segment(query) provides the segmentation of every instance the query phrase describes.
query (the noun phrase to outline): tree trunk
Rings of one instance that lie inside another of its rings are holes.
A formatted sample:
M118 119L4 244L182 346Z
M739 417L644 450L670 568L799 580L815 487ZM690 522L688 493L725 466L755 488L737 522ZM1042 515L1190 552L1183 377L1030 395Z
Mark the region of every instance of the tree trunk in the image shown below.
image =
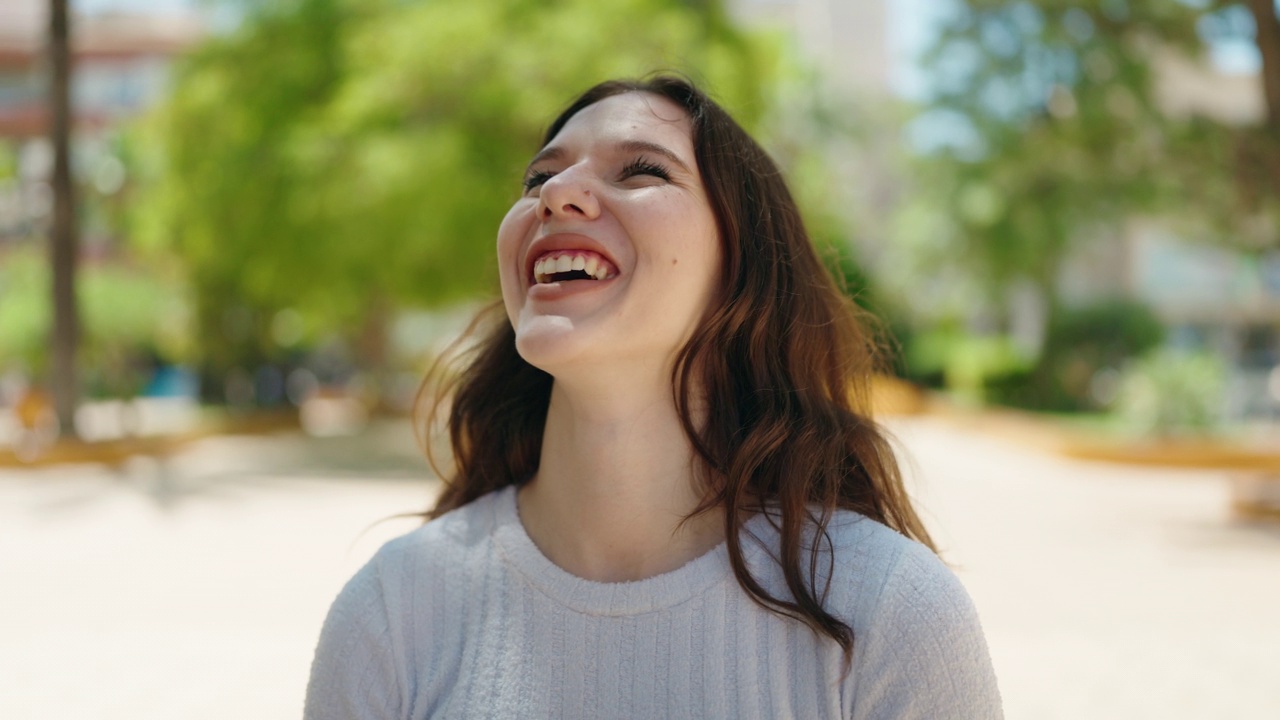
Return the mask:
M1256 29L1256 41L1262 57L1262 79L1267 108L1267 125L1274 130L1280 129L1280 20L1277 16L1274 0L1248 0L1248 6L1254 18Z
M72 117L70 102L71 51L67 0L52 0L49 45L52 75L50 86L51 137L55 156L52 181L54 199L50 241L54 317L52 335L52 387L56 412L63 433L74 434L74 412L79 396L79 382L76 359L80 326L76 294L75 279L78 256L78 241L70 163L70 141Z
M1059 386L1058 368L1055 363L1056 357L1062 350L1055 330L1058 323L1058 317L1063 309L1060 286L1060 280L1066 244L1065 237L1055 234L1058 238L1046 251L1046 256L1032 274L1032 279L1042 294L1044 331L1040 339L1041 345L1031 373L1032 401L1041 409L1061 410L1061 394Z
M389 299L381 293L376 293L370 298L365 310L357 344L356 364L366 375L372 384L370 400L375 411L382 412L386 410L387 393L391 386L389 354L391 325L393 309Z

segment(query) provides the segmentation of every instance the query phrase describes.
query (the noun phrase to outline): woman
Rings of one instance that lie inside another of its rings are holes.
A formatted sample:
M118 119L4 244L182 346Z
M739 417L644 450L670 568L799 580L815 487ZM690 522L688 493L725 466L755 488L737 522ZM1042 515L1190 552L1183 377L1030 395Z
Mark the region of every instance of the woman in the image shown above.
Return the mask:
M606 82L587 91L553 123L497 236L504 311L456 381L448 413L455 467L429 523L384 547L337 598L320 639L307 698L307 718L997 718L1002 711L981 628L965 591L930 550L928 535L908 500L886 439L861 410L875 354L868 333L817 257L776 166L717 104L682 79L660 77L642 82Z

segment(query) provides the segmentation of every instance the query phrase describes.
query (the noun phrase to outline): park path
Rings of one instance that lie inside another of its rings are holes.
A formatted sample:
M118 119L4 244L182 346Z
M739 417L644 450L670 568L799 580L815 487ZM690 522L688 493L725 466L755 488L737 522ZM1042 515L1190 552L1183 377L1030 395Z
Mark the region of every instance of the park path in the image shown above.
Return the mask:
M78 465L0 473L0 717L15 719L291 718L299 715L312 648L327 605L347 577L384 541L417 525L412 519L380 519L425 507L435 489L404 424L382 425L363 438L317 440L296 436L209 438L164 463L141 458L118 470ZM1280 718L1280 528L1236 523L1227 514L1226 473L1126 468L1050 457L932 418L892 421L891 426L911 458L911 483L946 558L959 572L982 614L1010 720L1142 718L1240 720Z
M913 484L946 558L957 569L981 612L1010 720L1084 720L1158 718L1165 720L1267 720L1280 716L1280 527L1237 522L1229 516L1228 473L1142 468L1061 459L928 420L895 424L895 430L916 461Z

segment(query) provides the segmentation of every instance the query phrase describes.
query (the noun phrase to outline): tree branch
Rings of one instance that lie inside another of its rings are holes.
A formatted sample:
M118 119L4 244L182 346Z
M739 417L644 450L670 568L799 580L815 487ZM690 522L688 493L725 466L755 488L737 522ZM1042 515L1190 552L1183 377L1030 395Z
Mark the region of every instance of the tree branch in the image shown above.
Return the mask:
M1280 130L1280 19L1277 18L1274 0L1248 0L1247 5L1254 19L1256 28L1256 41L1262 57L1262 79L1267 107L1267 125L1273 129Z

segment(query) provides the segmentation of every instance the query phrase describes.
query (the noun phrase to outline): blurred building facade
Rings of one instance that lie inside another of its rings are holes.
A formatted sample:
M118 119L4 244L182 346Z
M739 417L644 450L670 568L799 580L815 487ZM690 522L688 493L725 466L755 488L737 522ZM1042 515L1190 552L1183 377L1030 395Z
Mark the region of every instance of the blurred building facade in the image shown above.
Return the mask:
M796 57L812 75L810 85L796 88L778 104L804 115L806 105L812 115L824 117L825 128L811 127L793 141L819 147L829 174L829 194L847 216L847 240L858 262L867 268L877 267L890 240L893 211L903 190L899 145L904 101L901 83L904 67L910 63L909 48L898 47L895 24L901 24L900 0L726 0L727 11L740 26L782 33ZM788 158L778 157L785 167Z
M891 95L895 66L891 44L889 0L728 0L728 10L737 21L746 26L765 26L783 29L790 35L801 55L821 69L834 90L858 97L886 97Z
M110 194L124 182L124 166L103 143L115 124L146 109L164 93L170 65L176 56L205 36L205 25L199 15L187 14L134 12L72 13L73 72L72 91L74 145L73 170L78 180L92 182L97 190ZM0 247L39 235L52 206L48 183L53 157L48 137L50 124L47 96L48 80L48 3L44 0L0 0Z

